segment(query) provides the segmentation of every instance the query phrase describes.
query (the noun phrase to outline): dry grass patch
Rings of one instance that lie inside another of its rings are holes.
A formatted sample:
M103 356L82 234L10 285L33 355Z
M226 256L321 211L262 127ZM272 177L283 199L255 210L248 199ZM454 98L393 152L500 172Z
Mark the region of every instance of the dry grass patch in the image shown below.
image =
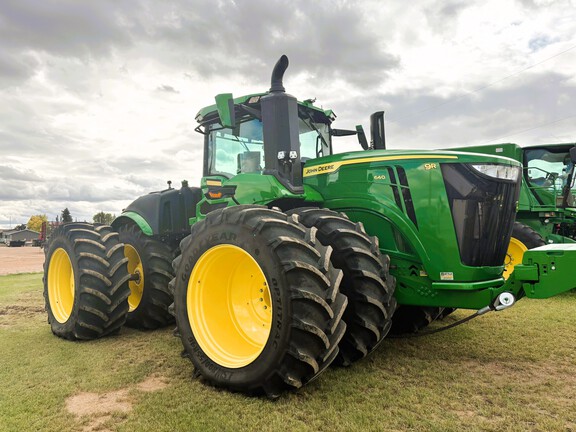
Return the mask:
M122 421L114 417L115 415L128 413L132 410L136 398L134 392L153 392L165 389L168 385L164 378L156 376L151 376L134 386L104 393L92 393L84 392L68 397L65 402L66 410L77 418L82 425L82 431L86 432L95 431L105 431L110 430L105 426L113 421L116 427Z
M299 391L286 394L274 402L213 389L192 378L193 369L189 360L180 358L181 344L169 328L146 333L123 327L119 335L95 341L78 343L61 340L51 334L43 308L41 274L0 277L0 322L7 322L9 326L0 326L0 350L3 366L0 370L0 431L122 431L153 430L157 432L254 430L259 432L283 430L345 432L353 430L378 431L518 431L567 432L576 431L576 292L543 301L523 300L507 311L489 314L446 332L420 338L386 340L374 354L349 368L331 368L322 376ZM446 322L467 316L468 311L456 311Z

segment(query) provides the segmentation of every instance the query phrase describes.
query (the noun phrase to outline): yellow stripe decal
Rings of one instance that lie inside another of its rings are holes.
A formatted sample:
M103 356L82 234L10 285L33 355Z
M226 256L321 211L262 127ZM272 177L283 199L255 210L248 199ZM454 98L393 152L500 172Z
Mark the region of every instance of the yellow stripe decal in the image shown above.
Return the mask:
M304 168L303 176L305 177L335 172L342 166L347 165L378 162L385 161L420 159L436 160L437 159L458 159L458 156L448 155L408 155L406 156L386 156L370 158L363 158L347 160L323 164L307 167Z
M206 180L206 185L209 186L222 186L222 181L220 180Z

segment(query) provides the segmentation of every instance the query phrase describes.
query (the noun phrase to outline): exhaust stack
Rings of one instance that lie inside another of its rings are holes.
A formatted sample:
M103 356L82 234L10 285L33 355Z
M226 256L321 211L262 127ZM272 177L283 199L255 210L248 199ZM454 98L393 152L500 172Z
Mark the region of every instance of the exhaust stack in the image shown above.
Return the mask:
M285 92L285 89L283 85L283 76L289 64L288 56L282 55L280 59L277 62L272 72L270 93L277 92Z

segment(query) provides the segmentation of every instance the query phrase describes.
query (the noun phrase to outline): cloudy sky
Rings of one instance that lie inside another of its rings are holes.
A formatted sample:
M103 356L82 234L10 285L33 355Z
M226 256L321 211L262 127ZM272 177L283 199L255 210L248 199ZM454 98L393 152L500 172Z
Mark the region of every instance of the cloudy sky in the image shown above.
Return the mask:
M325 1L231 0L1 0L0 5L0 229L27 222L32 214L47 214L52 221L66 206L76 220L90 220L99 210L117 214L133 199L150 191L163 189L169 179L176 185L184 179L197 186L201 176L202 136L194 132L196 111L212 103L215 93L232 92L235 96L268 90L271 69L281 54L287 54L291 62L284 81L287 91L301 100L314 97L325 108L332 108L338 116L336 127L351 128L360 123L367 127L370 113L385 109L389 148L432 148L512 142L523 145L576 141L576 5L574 1L518 0ZM348 150L352 144L338 141L336 150Z

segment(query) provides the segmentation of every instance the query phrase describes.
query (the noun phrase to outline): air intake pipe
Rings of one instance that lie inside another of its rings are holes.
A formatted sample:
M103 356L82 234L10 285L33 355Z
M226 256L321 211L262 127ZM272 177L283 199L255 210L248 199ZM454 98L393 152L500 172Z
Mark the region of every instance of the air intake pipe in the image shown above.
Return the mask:
M296 98L286 93L283 84L283 76L289 64L287 56L283 55L276 64L271 75L271 87L269 93L261 99L263 135L265 150L265 174L273 175L285 186L294 193L303 193L300 155L298 104Z

